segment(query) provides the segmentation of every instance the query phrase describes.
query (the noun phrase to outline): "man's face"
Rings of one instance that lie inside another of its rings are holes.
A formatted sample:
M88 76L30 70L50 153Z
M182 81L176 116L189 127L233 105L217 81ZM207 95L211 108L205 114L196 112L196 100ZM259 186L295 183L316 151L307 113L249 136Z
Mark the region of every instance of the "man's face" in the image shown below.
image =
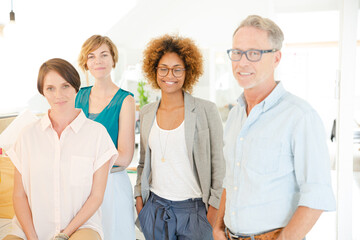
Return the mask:
M281 54L280 51L272 53L268 53L262 54L260 61L256 62L252 62L248 60L244 53L240 61L233 61L232 64L233 74L236 79L241 87L245 90L254 89L260 89L265 86L274 81L274 71L278 64L281 58ZM238 30L233 38L233 49L237 49L242 51L246 51L251 49L264 50L269 50L273 48L268 39L267 32L253 27L243 27Z

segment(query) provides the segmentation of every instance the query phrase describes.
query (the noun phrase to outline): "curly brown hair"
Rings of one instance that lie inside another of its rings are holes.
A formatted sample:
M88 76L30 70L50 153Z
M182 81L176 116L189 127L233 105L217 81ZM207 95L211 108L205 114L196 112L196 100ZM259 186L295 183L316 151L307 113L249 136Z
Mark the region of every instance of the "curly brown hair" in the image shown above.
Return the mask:
M177 35L169 35L167 34L160 37L153 39L148 43L146 48L143 53L143 64L142 68L146 78L151 86L156 89L160 89L157 83L157 79L156 68L160 60L164 54L169 53L176 53L181 58L185 65L186 72L184 84L182 88L183 90L191 93L194 85L198 82L199 77L203 74L203 58L199 48L195 45L194 41L189 38L181 37Z

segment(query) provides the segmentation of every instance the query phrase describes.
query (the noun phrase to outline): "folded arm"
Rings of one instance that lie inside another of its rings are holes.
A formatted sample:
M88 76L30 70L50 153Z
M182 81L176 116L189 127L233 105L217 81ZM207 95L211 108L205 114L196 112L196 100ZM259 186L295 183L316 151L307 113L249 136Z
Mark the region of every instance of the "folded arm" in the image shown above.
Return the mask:
M79 211L71 221L67 227L61 232L65 233L68 236L70 236L92 216L98 209L102 203L106 186L108 175L110 161L108 161L100 167L93 175L93 183L90 195L83 205Z

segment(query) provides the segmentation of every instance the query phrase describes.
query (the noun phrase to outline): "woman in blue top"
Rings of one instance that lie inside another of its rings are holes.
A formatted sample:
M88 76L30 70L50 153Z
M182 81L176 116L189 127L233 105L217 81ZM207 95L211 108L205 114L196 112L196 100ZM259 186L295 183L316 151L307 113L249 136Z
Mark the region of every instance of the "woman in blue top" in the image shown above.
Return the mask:
M118 150L119 155L115 162L112 170L109 176L102 207L102 221L104 233L104 239L109 240L121 239L124 240L135 240L135 235L133 197L132 189L130 181L125 169L130 163L133 157L135 136L135 102L132 93L126 91L120 88L112 82L111 75L111 71L115 66L118 60L118 54L117 49L113 42L106 36L94 35L85 41L82 47L78 61L80 67L87 75L87 69L95 79L94 86L81 88L77 95L75 105L77 108L81 108L87 117L104 125Z

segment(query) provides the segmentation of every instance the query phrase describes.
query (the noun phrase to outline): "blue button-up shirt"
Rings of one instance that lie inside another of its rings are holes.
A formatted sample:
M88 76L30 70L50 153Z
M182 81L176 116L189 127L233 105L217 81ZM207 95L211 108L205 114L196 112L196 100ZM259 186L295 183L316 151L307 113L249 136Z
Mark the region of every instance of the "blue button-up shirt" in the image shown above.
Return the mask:
M226 225L233 233L240 234L256 233L272 229L286 226L298 206L305 206L315 209L321 209L327 211L335 210L336 206L331 184L330 163L324 128L321 120L317 113L308 103L286 91L279 82L274 90L261 102L255 106L247 117L245 99L243 94L238 100L238 104L230 111L224 134L224 154L226 161L226 174L223 185L226 190L226 207L224 220Z

